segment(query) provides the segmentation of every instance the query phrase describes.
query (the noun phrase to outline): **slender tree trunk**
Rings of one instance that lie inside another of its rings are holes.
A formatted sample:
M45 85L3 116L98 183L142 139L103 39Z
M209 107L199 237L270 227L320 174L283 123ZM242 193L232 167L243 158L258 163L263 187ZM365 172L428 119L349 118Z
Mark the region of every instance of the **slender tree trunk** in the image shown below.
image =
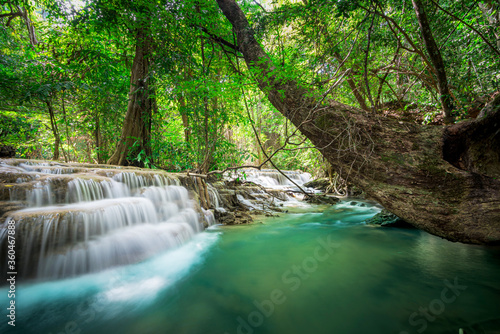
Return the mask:
M440 99L444 114L444 120L445 124L449 124L453 123L454 119L452 115L453 108L452 99L448 84L445 66L442 57L441 53L434 39L427 17L424 6L420 0L412 0L424 42L432 63L435 69L438 83L438 88L440 95Z
M210 151L209 132L209 116L210 118L209 105L208 90L204 91L203 100L203 148L204 148L202 153L203 157L203 161L199 167L201 173L205 174L209 171L210 167L211 159ZM209 69L206 63L205 50L205 44L204 39L205 38L201 37L200 46L201 46L202 70L202 74L204 77L204 82L206 85L205 79L209 72ZM199 14L200 10L198 5L196 9Z
M358 87L355 82L354 77L350 71L347 75L346 80L361 109L368 111L370 110L366 104L366 101L363 95L360 93L361 91ZM341 64L342 64L344 60L340 53L337 51L333 51L333 55L337 61ZM321 29L327 38L330 39L331 37L326 26L323 25L322 29ZM344 67L346 66L341 66Z
M63 116L63 120L65 125L66 139L68 147L67 156L66 162L70 161L71 159L70 151L71 143L70 139L69 130L66 113L65 103L64 96L65 98L65 93L63 92L61 96L61 100Z
M206 162L207 160L207 167L206 171L208 172L214 165L215 161L214 160L214 153L216 149L217 138L219 137L219 125L222 130L224 126L224 122L218 119L217 115L219 114L219 100L217 96L213 96L211 100L212 104L212 116L208 118L210 119L209 125L211 129L210 130L208 138L208 142L207 146L208 146ZM221 70L219 67L217 70L217 77L221 77Z
M182 119L184 130L184 134L185 142L188 143L190 142L191 132L191 130L189 126L189 119L188 114L186 108L186 98L180 94L178 98L180 109L179 111ZM192 72L189 67L185 67L187 68L184 68L184 79L187 80L191 80L192 78Z
M390 119L333 101L325 101L325 97L311 91L291 80L282 79L271 60L256 40L244 14L234 0L217 0L219 7L230 22L237 37L238 46L243 53L247 66L256 70L258 84L273 105L311 140L343 179L360 187L372 198L394 213L417 227L451 240L473 243L500 243L500 150L500 134L497 127L500 122L500 104L479 121L464 122L448 127L444 133L441 127L422 126Z
M101 134L101 128L99 116L99 114L96 110L95 119L95 134L94 132L95 140L95 144L97 155L97 160L99 164L103 163L101 148L102 143Z
M353 78L352 74L348 73L346 80L356 99L361 109L368 111L370 110L366 103L365 99L358 88ZM341 53L335 52L334 51L334 56L340 64L341 62L342 64L343 59L340 54Z
M365 51L364 68L364 77L367 95L370 102L372 108L376 110L377 106L374 102L372 97L371 90L368 78L368 61L371 43L371 35L373 28L375 16L375 14L373 14L370 27L368 32L367 41L367 46Z
M49 112L51 128L54 136L54 143L53 160L58 160L59 158L59 154L60 138L55 118L55 116L52 104L50 101L45 101L46 104Z
M257 131L254 134L255 139L254 144L255 149L257 154L257 164L259 165L263 162L262 153L263 153L259 144L259 140L261 133L261 122L259 116L261 115L256 115L253 105L250 105L249 108L252 119L251 118L250 122L254 122L254 125ZM260 104L258 104L259 110L260 112Z
M204 96L203 99L204 110L203 117L203 141L204 139L203 161L200 167L200 172L205 175L209 171L211 162L211 157L210 150L211 144L209 140L209 134L210 130L209 125L209 117L210 117L208 96Z
M127 165L134 163L137 165L142 165L142 159L139 163L132 160L142 152L148 158L151 154L151 118L155 103L154 92L151 86L150 71L150 58L151 48L147 28L142 27L137 29L135 55L132 67L129 100L121 135L120 139L113 154L108 161L108 164L121 165Z
M183 96L179 96L178 100L179 102L180 108L179 112L180 112L184 129L184 138L186 143L190 143L190 133L188 116L186 112L186 104L185 99Z
M25 22L25 23L28 33L31 45L34 47L38 44L38 42L35 29L29 16L29 13L26 8L22 8L18 6L17 7L18 11L20 12Z

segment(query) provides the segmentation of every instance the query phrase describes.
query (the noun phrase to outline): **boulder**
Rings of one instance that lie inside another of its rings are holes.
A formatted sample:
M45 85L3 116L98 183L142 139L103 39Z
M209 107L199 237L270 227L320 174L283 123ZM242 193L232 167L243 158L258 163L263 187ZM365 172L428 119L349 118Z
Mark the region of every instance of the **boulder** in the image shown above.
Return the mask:
M331 204L331 205L335 204L339 202L339 199L336 197L324 195L309 195L303 200L306 202L313 204Z
M241 211L231 212L224 209L218 208L214 210L214 214L216 221L220 224L228 225L232 225L247 224L252 222L253 220L251 216L247 213Z
M377 225L385 227L393 227L410 228L414 228L409 223L402 219L385 209L383 210L371 218L367 219L365 222L368 224Z
M330 184L329 179L327 178L320 178L308 182L303 185L304 187L311 188L325 192L326 190Z

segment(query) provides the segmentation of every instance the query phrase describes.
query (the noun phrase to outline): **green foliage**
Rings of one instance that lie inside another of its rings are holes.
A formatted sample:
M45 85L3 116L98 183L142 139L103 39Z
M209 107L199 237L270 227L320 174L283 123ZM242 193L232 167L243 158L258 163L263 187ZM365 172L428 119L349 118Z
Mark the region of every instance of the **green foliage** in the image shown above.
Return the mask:
M31 115L30 117L17 113L4 111L0 111L0 144L12 146L16 148L17 156L21 158L37 158L43 155L44 148L38 142L40 137L43 136L43 121L35 115Z
M317 149L297 149L312 146L299 133L287 138L296 130L267 100L254 84L255 72L248 71L239 53L227 45L236 44L232 28L213 1L143 0L136 1L86 0L82 9L60 0L9 1L26 9L39 43L33 43L24 18L3 16L0 20L0 129L2 143L14 145L22 157L50 158L55 139L47 105L52 107L64 158L68 160L104 163L112 154L119 139L129 98L130 80L135 49L142 42L137 39L137 31L147 27L149 42L149 71L146 76L151 83L156 103L151 120L151 153L145 151L136 139L128 158L133 163L175 171L197 169L204 172L244 164L259 164L276 151L273 161L281 168L306 170L321 173L326 167ZM261 6L251 1L243 1L242 6L258 39L265 46L274 65L272 75L284 82L295 81L315 94L348 104L382 110L387 105L400 104L399 114L410 114L406 106L415 104L424 123L431 123L440 111L426 106L439 107L436 80L423 44L411 1L317 0L305 1L276 0ZM432 31L444 58L457 119L469 117L472 109L479 108L500 85L500 63L497 56L478 34L426 1ZM500 30L474 0L458 1L438 1L442 7L473 26L493 43ZM0 1L1 14L10 13L8 4ZM495 6L488 15L496 15ZM264 152L259 146L256 136L260 139Z

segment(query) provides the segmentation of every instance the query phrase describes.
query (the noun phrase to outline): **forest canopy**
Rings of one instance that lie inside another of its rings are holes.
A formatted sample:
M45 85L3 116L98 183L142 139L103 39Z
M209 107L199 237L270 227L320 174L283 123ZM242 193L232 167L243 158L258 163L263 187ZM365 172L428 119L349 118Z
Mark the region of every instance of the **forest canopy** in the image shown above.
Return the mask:
M269 160L281 168L321 171L327 168L320 154L306 137L268 101L266 94L254 82L261 75L256 68L248 68L231 25L214 1L159 1L91 0L82 1L34 0L0 0L0 129L2 145L15 146L17 157L143 166L173 171L194 170L203 173L239 165L258 165ZM497 1L405 0L314 0L280 1L239 1L255 37L267 51L274 68L272 75L284 80L292 80L321 96L376 114L406 122L435 126L476 118L483 107L498 94L500 83L500 7Z

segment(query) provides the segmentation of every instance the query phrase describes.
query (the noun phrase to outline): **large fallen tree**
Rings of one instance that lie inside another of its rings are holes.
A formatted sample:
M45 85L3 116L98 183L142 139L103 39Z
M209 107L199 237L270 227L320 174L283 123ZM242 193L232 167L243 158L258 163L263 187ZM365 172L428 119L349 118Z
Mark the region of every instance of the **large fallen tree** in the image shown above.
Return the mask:
M477 120L458 123L447 127L427 126L403 122L388 118L326 99L326 95L319 95L299 85L296 81L283 78L255 37L245 15L234 0L217 0L219 7L232 25L237 38L237 46L243 55L248 67L254 74L260 88L267 96L270 102L302 132L315 145L342 176L358 186L389 210L417 227L450 240L469 243L488 244L500 243L500 141L500 97L496 98L489 106L485 116Z

